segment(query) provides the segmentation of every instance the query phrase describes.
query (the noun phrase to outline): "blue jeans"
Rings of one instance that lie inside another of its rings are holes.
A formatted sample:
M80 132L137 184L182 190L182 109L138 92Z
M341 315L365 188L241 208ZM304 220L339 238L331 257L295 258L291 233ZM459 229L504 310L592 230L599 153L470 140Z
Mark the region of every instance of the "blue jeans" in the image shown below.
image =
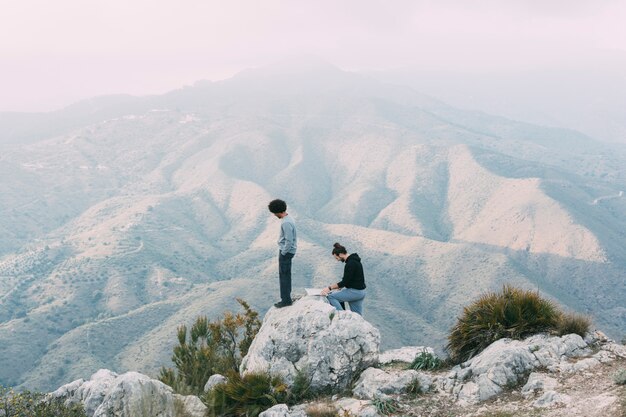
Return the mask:
M366 289L361 290L350 288L344 288L339 291L335 291L328 294L327 298L331 305L338 310L342 311L343 309L340 303L343 302L349 302L350 310L362 316L362 310L363 300L366 294Z
M294 253L289 253L282 255L279 250L279 256L278 260L279 266L279 277L280 291L281 301L286 304L291 304L291 289L292 291L291 274L292 258L294 257Z

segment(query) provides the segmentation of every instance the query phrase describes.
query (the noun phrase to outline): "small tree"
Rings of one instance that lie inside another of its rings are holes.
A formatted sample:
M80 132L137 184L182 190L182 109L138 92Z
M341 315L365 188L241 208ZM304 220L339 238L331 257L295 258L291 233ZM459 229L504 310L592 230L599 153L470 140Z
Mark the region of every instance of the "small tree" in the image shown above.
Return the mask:
M185 325L180 326L177 333L178 345L174 347L172 359L176 369L162 367L159 379L179 393L202 393L206 382L210 376L217 373L226 374L238 371L242 359L247 353L249 348L261 325L257 312L251 309L247 302L241 299L236 299L245 312L234 314L228 311L220 318L215 321L209 321L207 317L198 317L192 326L189 333Z

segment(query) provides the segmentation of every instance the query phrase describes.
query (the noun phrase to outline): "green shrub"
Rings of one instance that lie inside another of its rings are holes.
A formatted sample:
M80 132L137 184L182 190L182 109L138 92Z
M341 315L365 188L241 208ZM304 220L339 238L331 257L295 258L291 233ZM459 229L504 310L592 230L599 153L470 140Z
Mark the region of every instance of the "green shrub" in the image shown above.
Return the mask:
M313 398L315 394L311 388L311 381L308 376L307 372L304 370L298 370L295 376L294 381L290 389L289 389L287 402L290 404L296 404Z
M626 369L620 369L620 370L616 372L613 376L614 382L619 385L626 385Z
M467 360L480 352L490 344L502 338L520 339L533 334L555 330L562 314L560 310L552 301L542 298L538 292L524 290L505 285L501 292L496 293L492 292L484 294L464 309L462 316L458 318L448 337L447 349L452 360L458 363Z
M409 384L406 388L406 393L410 395L416 396L424 392L424 388L421 385L419 378L414 378Z
M581 314L575 313L570 313L562 315L558 323L557 330L558 335L561 336L568 334L577 334L584 338L588 331L591 325L591 319L587 316Z
M443 365L443 361L437 357L428 352L424 351L417 355L411 364L409 365L409 369L420 370L435 370L441 368Z
M262 412L277 404L286 402L288 394L287 387L280 378L274 377L261 373L250 373L242 377L236 372L230 372L226 383L216 385L203 396L203 401L207 407L207 416L213 417L228 416L255 417Z
M203 393L205 384L210 376L217 373L225 374L238 371L242 359L246 354L261 325L257 312L251 309L244 300L236 299L245 312L236 314L227 311L221 318L210 322L207 317L198 317L188 333L186 325L179 326L177 334L179 344L175 346L172 360L176 369L162 367L159 380L173 388L179 394L198 394Z
M47 399L44 394L26 391L18 393L11 389L0 386L0 415L4 417L86 417L83 407L81 403L66 405L61 400Z
M322 403L320 404L313 404L308 406L305 411L308 417L338 417L338 411L335 406L331 403Z
M376 408L378 415L390 415L396 413L399 409L398 403L395 399L391 398L387 398L375 397L372 401L372 405Z

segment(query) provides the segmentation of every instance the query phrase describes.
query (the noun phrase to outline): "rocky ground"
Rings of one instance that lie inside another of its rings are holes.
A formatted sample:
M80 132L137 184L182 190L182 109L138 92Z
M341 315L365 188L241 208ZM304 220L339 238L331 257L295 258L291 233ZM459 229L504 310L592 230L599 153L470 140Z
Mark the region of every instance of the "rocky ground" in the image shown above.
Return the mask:
M285 404L278 404L261 413L259 417L506 417L514 416L587 417L626 417L626 386L617 384L613 378L621 370L626 370L626 346L610 340L600 331L588 332L584 338L576 334L560 336L537 334L522 340L501 339L494 342L474 357L458 365L434 371L408 369L411 362L434 364L433 348L413 346L379 352L380 332L360 316L349 312L336 312L334 308L313 298L299 300L289 309L272 309L266 315L261 328L242 363L241 373L266 371L279 376L290 386L300 374L309 380L312 392L333 391L335 395L289 407ZM82 402L89 417L204 417L207 409L198 397L177 395L170 387L137 372L130 372L120 375L108 370L100 370L87 381L81 379L62 386L50 395L67 403ZM225 381L223 377L214 374L207 383L206 390L217 380Z
M412 398L404 396L399 402L399 410L393 415L419 417L522 417L626 417L626 385L616 385L613 378L618 369L626 369L626 359L620 358L608 364L601 364L586 371L568 374L556 374L548 372L545 374L559 381L555 391L562 396L563 401L543 408L532 405L541 396L541 392L524 398L521 392L522 386L515 387L494 399L474 405L460 405L449 396L438 393L421 394ZM446 371L442 371L435 374L445 375Z

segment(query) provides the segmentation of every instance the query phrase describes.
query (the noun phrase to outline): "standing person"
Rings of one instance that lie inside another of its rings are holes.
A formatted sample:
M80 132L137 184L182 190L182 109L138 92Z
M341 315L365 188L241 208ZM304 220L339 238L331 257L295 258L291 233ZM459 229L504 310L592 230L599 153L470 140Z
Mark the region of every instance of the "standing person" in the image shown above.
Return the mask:
M275 199L269 203L268 208L281 222L280 236L278 240L279 252L278 256L280 292L281 300L273 305L277 308L280 308L292 305L291 294L291 274L292 258L295 256L297 248L297 236L295 223L291 216L288 215L286 202L279 199Z
M352 311L362 316L362 310L363 300L366 294L363 268L361 263L361 259L357 253L348 254L346 248L338 243L334 243L332 254L336 260L345 263L343 277L341 281L330 285L322 290L321 294L327 296L328 301L338 310L343 310L342 302L348 302ZM330 292L335 289L342 289L339 291Z

